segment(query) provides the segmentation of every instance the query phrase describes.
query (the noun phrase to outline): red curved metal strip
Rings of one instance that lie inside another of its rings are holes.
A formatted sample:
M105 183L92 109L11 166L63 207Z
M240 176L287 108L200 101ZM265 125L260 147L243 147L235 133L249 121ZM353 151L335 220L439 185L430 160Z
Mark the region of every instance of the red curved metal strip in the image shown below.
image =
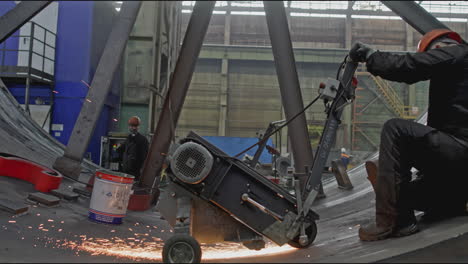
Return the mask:
M0 156L0 175L19 179L30 182L30 183L34 184L36 190L43 192L49 192L59 187L62 179L62 175L58 172L31 161L27 160L17 157L12 156L8 157L4 157Z

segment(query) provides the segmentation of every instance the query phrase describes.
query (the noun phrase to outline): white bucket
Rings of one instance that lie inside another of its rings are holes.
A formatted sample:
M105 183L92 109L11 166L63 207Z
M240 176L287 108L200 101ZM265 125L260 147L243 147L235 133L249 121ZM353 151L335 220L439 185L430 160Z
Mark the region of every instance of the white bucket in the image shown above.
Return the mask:
M93 188L90 205L89 213L88 217L92 220L105 223L116 224L121 224L123 217L125 217L134 179L134 176L127 174L106 170L96 170L96 176Z

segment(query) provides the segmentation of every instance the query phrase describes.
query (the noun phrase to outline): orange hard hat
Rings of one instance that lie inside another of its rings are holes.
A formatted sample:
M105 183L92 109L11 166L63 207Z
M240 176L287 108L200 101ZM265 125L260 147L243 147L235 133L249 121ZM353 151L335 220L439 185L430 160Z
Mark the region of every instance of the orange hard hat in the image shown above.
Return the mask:
M130 117L128 121L128 125L137 126L139 126L141 121L139 117L137 116L133 116L131 117Z
M457 33L448 29L436 29L426 33L422 38L418 44L418 52L423 52L427 50L427 49L434 40L443 36L450 38L460 43L462 42L462 40L461 36Z

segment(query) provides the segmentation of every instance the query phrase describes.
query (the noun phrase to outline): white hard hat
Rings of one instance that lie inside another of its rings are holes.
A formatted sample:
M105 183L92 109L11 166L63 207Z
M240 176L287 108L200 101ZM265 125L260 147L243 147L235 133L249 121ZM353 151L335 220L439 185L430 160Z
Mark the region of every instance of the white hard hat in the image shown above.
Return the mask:
M345 148L341 148L341 152L344 153L346 152L346 149Z

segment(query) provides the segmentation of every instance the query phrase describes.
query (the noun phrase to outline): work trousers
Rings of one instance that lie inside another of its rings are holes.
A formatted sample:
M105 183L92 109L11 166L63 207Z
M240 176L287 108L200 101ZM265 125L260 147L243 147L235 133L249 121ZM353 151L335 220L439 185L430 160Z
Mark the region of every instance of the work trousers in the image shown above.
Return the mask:
M395 118L389 120L384 124L381 135L378 174L376 184L376 219L377 225L388 226L403 226L415 221L414 210L444 212L454 210L464 210L466 206L466 199L468 191L467 179L468 173L465 168L468 161L468 148L461 142L450 135L431 127L407 120ZM411 167L416 168L423 176L417 180L412 180Z

